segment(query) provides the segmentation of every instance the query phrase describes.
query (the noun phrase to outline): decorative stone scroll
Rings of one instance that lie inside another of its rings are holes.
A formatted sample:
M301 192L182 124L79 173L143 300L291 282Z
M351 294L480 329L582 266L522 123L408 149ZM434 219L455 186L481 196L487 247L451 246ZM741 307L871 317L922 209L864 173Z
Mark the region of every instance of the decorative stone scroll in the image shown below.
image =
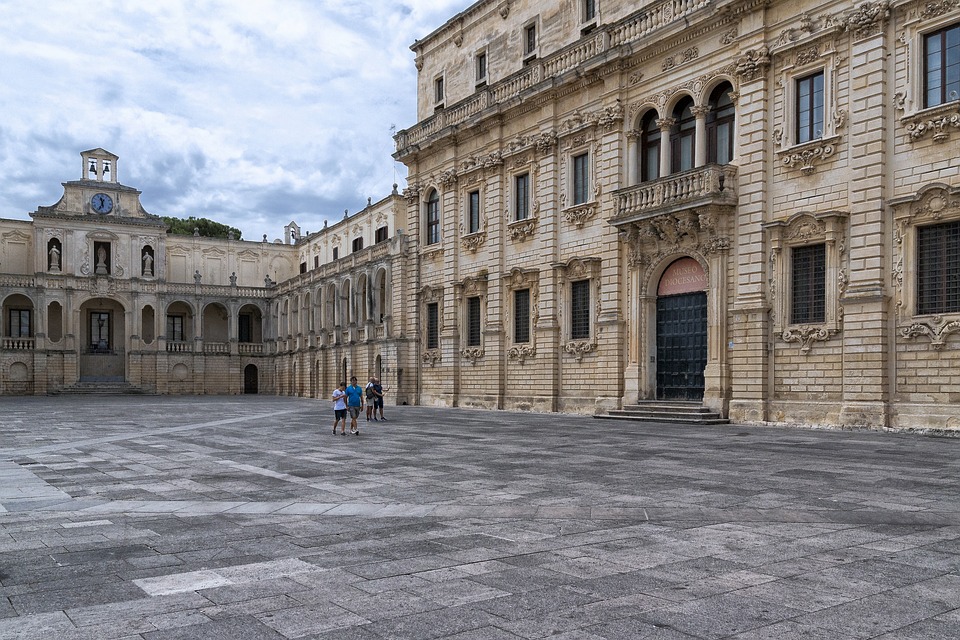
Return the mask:
M839 136L828 139L823 139L807 144L794 147L778 153L782 164L791 168L798 167L803 175L809 175L817 169L814 165L834 155Z
M565 344L563 348L565 352L574 356L576 362L580 363L582 360L584 355L595 351L597 347L595 343L591 342L577 340L579 341L570 341Z
M485 354L483 347L469 347L467 348L461 349L460 354L465 359L469 359L472 365L476 365L477 360L483 358Z
M574 206L563 211L563 216L566 221L575 225L578 229L582 227L584 223L595 217L598 208L596 202Z
M960 320L955 319L951 320L946 319L939 315L934 317L932 322L915 322L899 331L902 337L910 339L924 336L930 339L931 347L938 351L942 349L949 334L960 332Z
M522 366L528 358L533 358L536 354L536 350L534 346L530 345L517 345L509 349L507 353L510 360L517 360Z
M431 367L435 367L438 363L442 361L442 352L438 349L425 350L421 355L421 361L425 364Z
M960 129L960 114L953 112L928 118L917 118L905 119L906 124L906 128L911 140L918 140L932 134L932 138L935 143L942 143L949 139L950 135L950 129Z
M762 76L770 66L771 62L770 52L766 45L763 45L756 49L747 50L736 62L735 73L743 81L752 81Z
M851 31L856 39L862 39L881 32L890 15L890 4L888 0L882 0L875 2L871 1L863 2L844 18L842 25Z
M474 253L485 243L486 237L486 232L482 231L478 232L461 237L461 245L464 250Z
M827 329L821 326L800 326L802 327L791 328L782 332L781 338L784 342L791 343L799 343L801 346L800 353L805 355L810 351L811 347L814 342L824 342L830 339L834 335L839 331L832 329Z
M535 233L537 226L538 218L528 218L528 219L512 222L507 225L508 233L511 239L517 241L523 241L529 238Z

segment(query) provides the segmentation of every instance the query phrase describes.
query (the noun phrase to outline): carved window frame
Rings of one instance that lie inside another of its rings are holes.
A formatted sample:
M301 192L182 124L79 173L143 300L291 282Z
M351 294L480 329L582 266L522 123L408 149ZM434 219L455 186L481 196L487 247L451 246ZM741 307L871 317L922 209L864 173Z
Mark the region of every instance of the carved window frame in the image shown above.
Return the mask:
M504 172L506 184L505 193L507 204L505 212L507 231L511 240L522 241L530 237L535 233L538 223L540 206L537 199L538 167L536 163L529 154L523 154L514 159L508 171ZM517 220L517 177L527 174L527 204L528 208L527 217L521 220Z
M907 338L927 337L934 349L940 349L950 334L960 332L960 311L918 315L918 251L917 230L921 227L960 221L960 188L934 182L922 188L914 195L889 201L894 211L895 233L894 237L893 270L898 327L901 336Z
M539 301L539 270L515 268L503 277L506 302L505 311L507 342L512 347L508 349L508 358L522 361L536 354L536 327L539 321L538 305ZM528 319L530 336L529 342L517 343L515 333L515 291L529 289L529 315Z
M839 131L844 125L846 113L838 105L840 59L834 39L824 39L816 42L806 42L779 53L784 63L779 70L780 100L782 107L783 119L774 130L775 150L781 164L789 168L798 167L804 175L815 171L814 162L823 160L833 155L841 138ZM796 141L799 114L797 112L797 82L819 72L823 73L824 96L823 101L824 118L822 135L818 138L802 143Z
M924 37L941 29L960 24L960 11L949 11L949 5L942 3L928 3L911 12L897 41L904 50L903 55L906 59L906 84L894 94L894 105L901 113L900 120L911 140L917 140L932 132L934 141L940 143L949 137L949 128L960 128L960 99L946 102L930 107L924 107L924 84L926 68L924 57Z
M584 354L595 351L597 347L597 324L600 307L601 279L601 258L573 258L564 263L556 265L559 272L562 304L560 311L561 336L564 352L571 355L580 363ZM583 338L574 338L572 334L573 310L573 283L587 280L590 294L589 309L589 334Z
M588 131L581 131L575 135L566 137L560 159L560 194L561 214L563 219L579 228L596 216L599 209L599 186L598 181L596 143L592 130ZM581 203L575 203L575 158L587 154L588 171L586 180L587 200Z
M770 289L773 306L773 328L783 342L800 342L802 354L808 352L813 341L824 341L841 332L843 315L841 299L846 288L847 276L844 262L847 213L840 211L829 211L820 213L800 212L785 220L764 224L771 245L770 268ZM824 243L825 249L824 304L824 321L815 323L791 323L793 294L792 289L792 248Z
M484 356L485 340L484 336L485 332L487 307L487 279L486 274L474 277L469 277L456 284L456 294L461 311L460 330L460 352L461 356L475 362ZM479 344L473 345L469 344L470 325L469 310L469 303L470 299L479 299L480 308L479 313Z
M438 286L428 286L423 287L420 292L422 320L421 327L422 350L421 357L424 362L433 365L441 360L442 353L444 326L444 319L443 288ZM429 307L433 304L437 305L437 347L430 347L429 322Z

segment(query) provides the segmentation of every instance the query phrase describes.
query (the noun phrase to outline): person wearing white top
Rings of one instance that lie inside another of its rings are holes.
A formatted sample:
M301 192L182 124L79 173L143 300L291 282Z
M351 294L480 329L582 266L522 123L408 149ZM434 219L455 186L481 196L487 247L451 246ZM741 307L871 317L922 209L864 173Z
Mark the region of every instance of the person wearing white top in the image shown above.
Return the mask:
M334 403L335 420L333 426L333 434L336 434L337 425L342 419L341 435L345 435L346 431L346 417L347 413L346 398L346 382L341 382L338 388L333 391L332 395L332 399Z

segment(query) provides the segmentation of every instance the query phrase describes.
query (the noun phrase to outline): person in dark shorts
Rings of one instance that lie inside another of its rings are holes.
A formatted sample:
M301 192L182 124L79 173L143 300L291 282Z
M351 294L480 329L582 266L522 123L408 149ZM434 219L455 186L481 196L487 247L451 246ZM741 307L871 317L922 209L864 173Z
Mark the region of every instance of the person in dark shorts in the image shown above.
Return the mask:
M347 397L347 409L351 419L351 433L355 435L359 435L359 428L357 424L357 419L363 410L364 406L364 390L357 383L357 379L354 375L351 379L351 384L345 390Z
M383 413L384 401L383 399L385 390L382 386L379 379L375 377L372 389L373 391L373 408L374 420L377 420L377 413L379 410L379 419L382 421L387 421Z
M338 387L332 394L332 399L334 403L335 420L333 427L333 434L336 435L337 425L342 419L342 435L346 435L346 420L347 410L346 401L347 397L346 390L346 382L341 382Z

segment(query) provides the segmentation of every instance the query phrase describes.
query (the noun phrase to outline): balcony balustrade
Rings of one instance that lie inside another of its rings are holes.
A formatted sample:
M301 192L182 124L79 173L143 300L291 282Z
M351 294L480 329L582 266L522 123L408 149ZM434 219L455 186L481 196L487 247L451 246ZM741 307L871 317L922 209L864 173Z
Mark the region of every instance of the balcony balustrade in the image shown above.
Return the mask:
M733 165L721 165L711 164L700 167L622 189L616 191L616 215L611 222L616 225L622 223L675 211L710 205L736 206L737 202L737 167Z

